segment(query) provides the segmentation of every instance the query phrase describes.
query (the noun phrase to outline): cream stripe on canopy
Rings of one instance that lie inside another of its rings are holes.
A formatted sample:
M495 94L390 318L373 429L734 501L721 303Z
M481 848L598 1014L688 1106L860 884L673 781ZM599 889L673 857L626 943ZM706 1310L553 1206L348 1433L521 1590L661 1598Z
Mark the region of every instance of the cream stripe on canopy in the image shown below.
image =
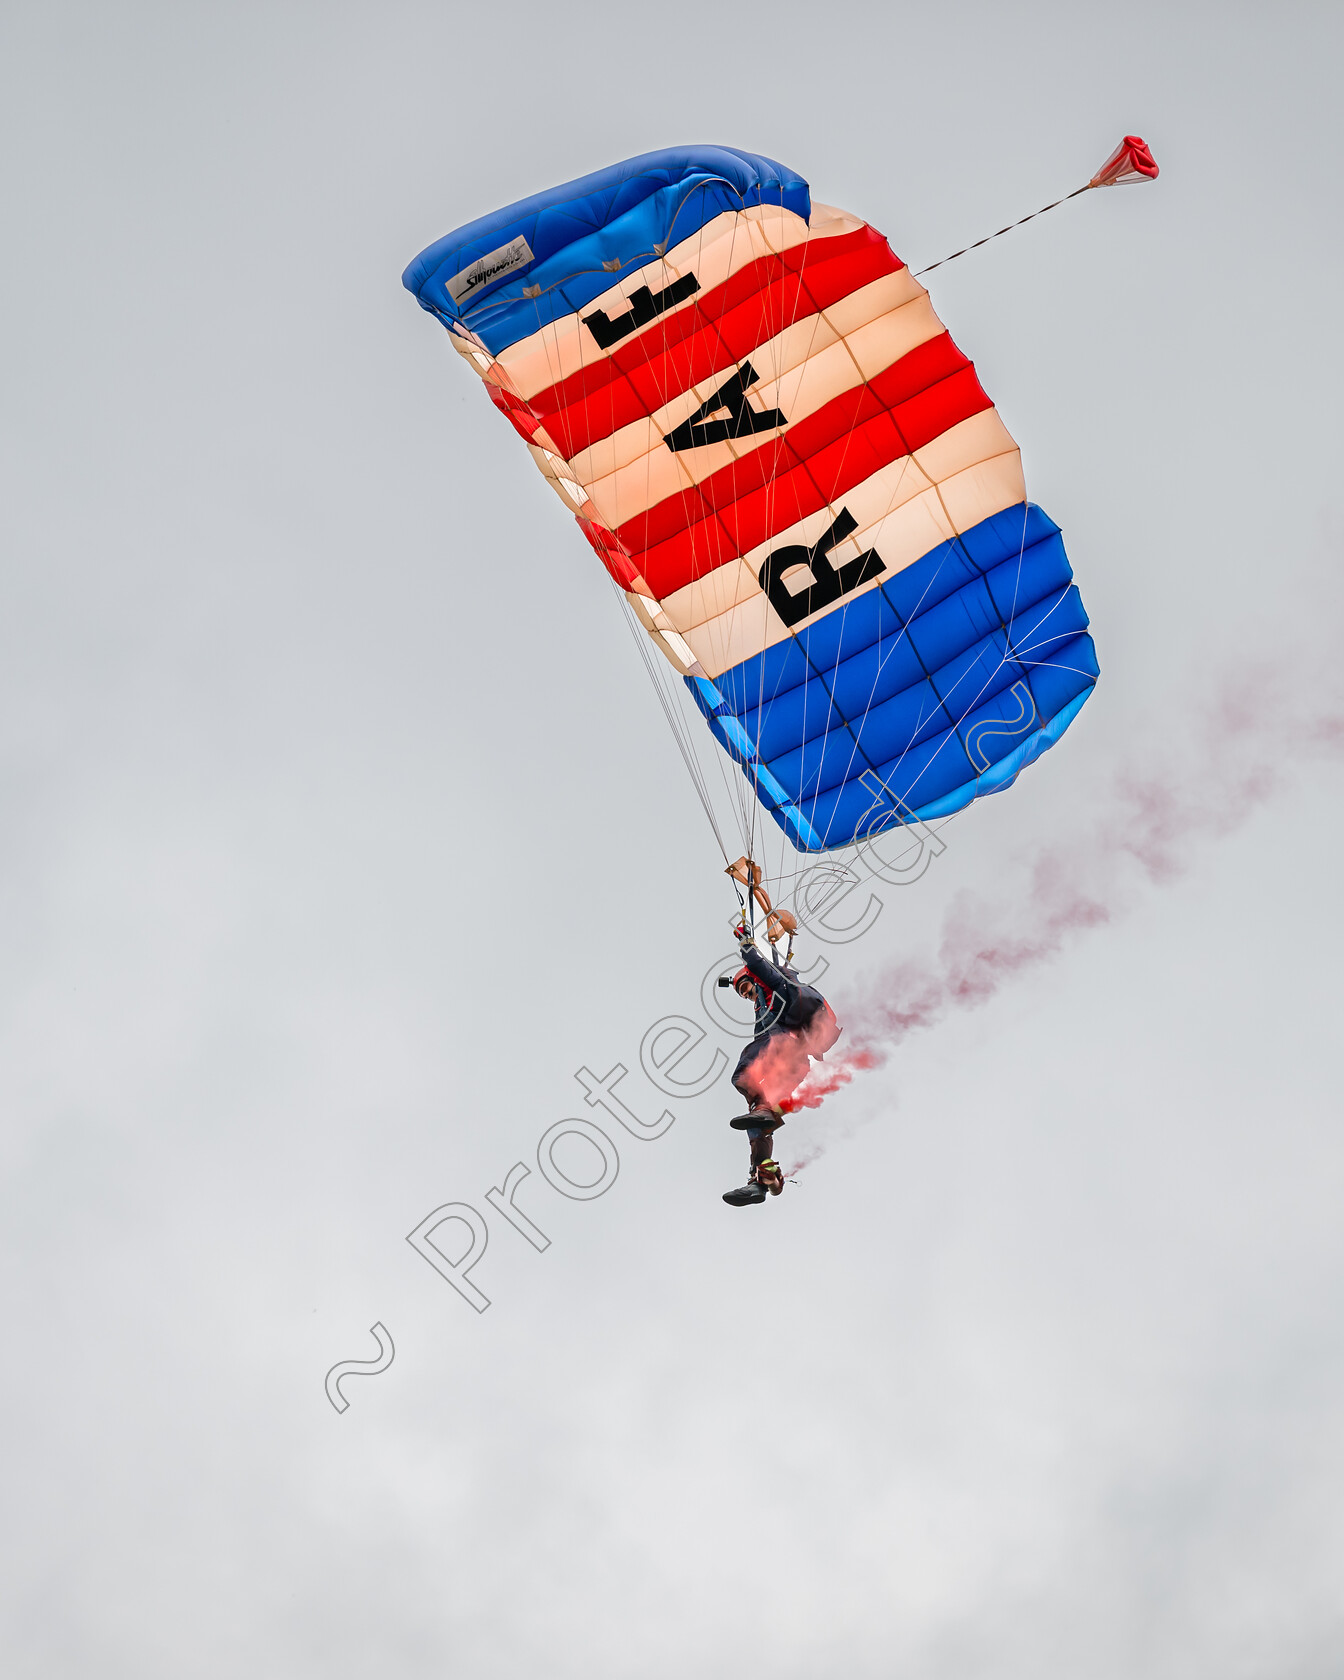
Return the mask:
M823 311L806 315L751 351L748 358L759 379L747 391L747 405L761 414L775 408L794 425L944 331L922 287L903 269L859 289ZM745 437L674 452L663 439L714 395L741 364L735 357L648 417L640 419L570 459L571 470L586 487L604 522L614 527L774 440L784 428L775 428Z
M827 555L837 568L868 549L876 549L886 568L880 576L845 596L849 604L910 565L939 544L1026 498L1019 451L994 410L987 410L953 427L912 456L886 466L831 505L781 532L737 560L720 567L658 603L631 595L652 627L674 631L689 648L701 674L715 677L831 611L834 603L791 628L782 622L760 587L759 570L770 552L796 544L810 548L844 508L859 522L856 531ZM689 661L674 658L680 669L690 670Z
M630 295L643 286L656 293L693 271L700 289L659 317L664 323L753 262L812 240L838 237L864 226L861 220L823 206L814 206L813 227L796 214L776 208L754 206L742 211L725 211L692 236L624 278L578 312L561 317L502 351L499 358L519 394L528 399L575 373L607 360L617 347L602 350L581 318L600 311L613 318L627 312Z

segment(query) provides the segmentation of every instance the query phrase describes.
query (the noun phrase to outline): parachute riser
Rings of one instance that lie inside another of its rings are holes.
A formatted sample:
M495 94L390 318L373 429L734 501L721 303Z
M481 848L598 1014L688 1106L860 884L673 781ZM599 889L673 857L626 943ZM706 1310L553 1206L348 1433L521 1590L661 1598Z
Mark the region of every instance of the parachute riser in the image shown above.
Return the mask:
M766 918L766 934L773 951L787 936L788 944L786 963L792 959L794 937L798 926L796 918L788 910L776 910L762 884L762 868L744 855L724 870L737 885L748 889L746 901L738 891L739 902L743 903L748 931L754 933L754 908L758 905Z

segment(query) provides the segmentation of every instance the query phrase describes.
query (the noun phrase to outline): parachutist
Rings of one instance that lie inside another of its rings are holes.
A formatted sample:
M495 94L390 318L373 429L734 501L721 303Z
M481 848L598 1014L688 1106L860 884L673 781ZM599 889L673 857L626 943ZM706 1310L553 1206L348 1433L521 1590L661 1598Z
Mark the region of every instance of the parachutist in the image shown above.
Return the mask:
M804 983L793 968L767 960L758 950L743 923L736 930L745 966L733 978L734 989L755 1008L754 1040L744 1049L732 1078L733 1085L748 1102L750 1111L729 1121L732 1128L747 1131L750 1147L750 1170L747 1184L724 1194L723 1200L733 1206L759 1205L768 1195L782 1194L784 1174L772 1155L773 1135L784 1123L784 1104L807 1075L812 1057L819 1059L836 1043L841 1030L829 1004L819 992Z

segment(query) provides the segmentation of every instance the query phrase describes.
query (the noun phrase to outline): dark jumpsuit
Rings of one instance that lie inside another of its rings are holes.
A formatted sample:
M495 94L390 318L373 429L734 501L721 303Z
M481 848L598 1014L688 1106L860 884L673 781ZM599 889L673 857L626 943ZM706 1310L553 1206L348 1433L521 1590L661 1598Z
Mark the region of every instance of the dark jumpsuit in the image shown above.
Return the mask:
M821 1056L835 1043L840 1031L829 1005L818 991L802 982L794 969L770 962L751 944L741 951L747 968L757 980L755 1037L743 1050L731 1082L753 1109L777 1106L788 1097L809 1071L809 1056ZM768 999L761 986L773 994Z

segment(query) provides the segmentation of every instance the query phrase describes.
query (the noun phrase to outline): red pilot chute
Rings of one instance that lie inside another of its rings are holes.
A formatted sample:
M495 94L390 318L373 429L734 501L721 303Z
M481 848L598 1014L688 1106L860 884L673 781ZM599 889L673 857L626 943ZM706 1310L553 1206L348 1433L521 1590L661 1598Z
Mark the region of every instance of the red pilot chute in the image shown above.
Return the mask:
M1141 137L1127 134L1090 181L1088 186L1093 188L1121 184L1137 184L1157 178L1159 170L1147 145Z

